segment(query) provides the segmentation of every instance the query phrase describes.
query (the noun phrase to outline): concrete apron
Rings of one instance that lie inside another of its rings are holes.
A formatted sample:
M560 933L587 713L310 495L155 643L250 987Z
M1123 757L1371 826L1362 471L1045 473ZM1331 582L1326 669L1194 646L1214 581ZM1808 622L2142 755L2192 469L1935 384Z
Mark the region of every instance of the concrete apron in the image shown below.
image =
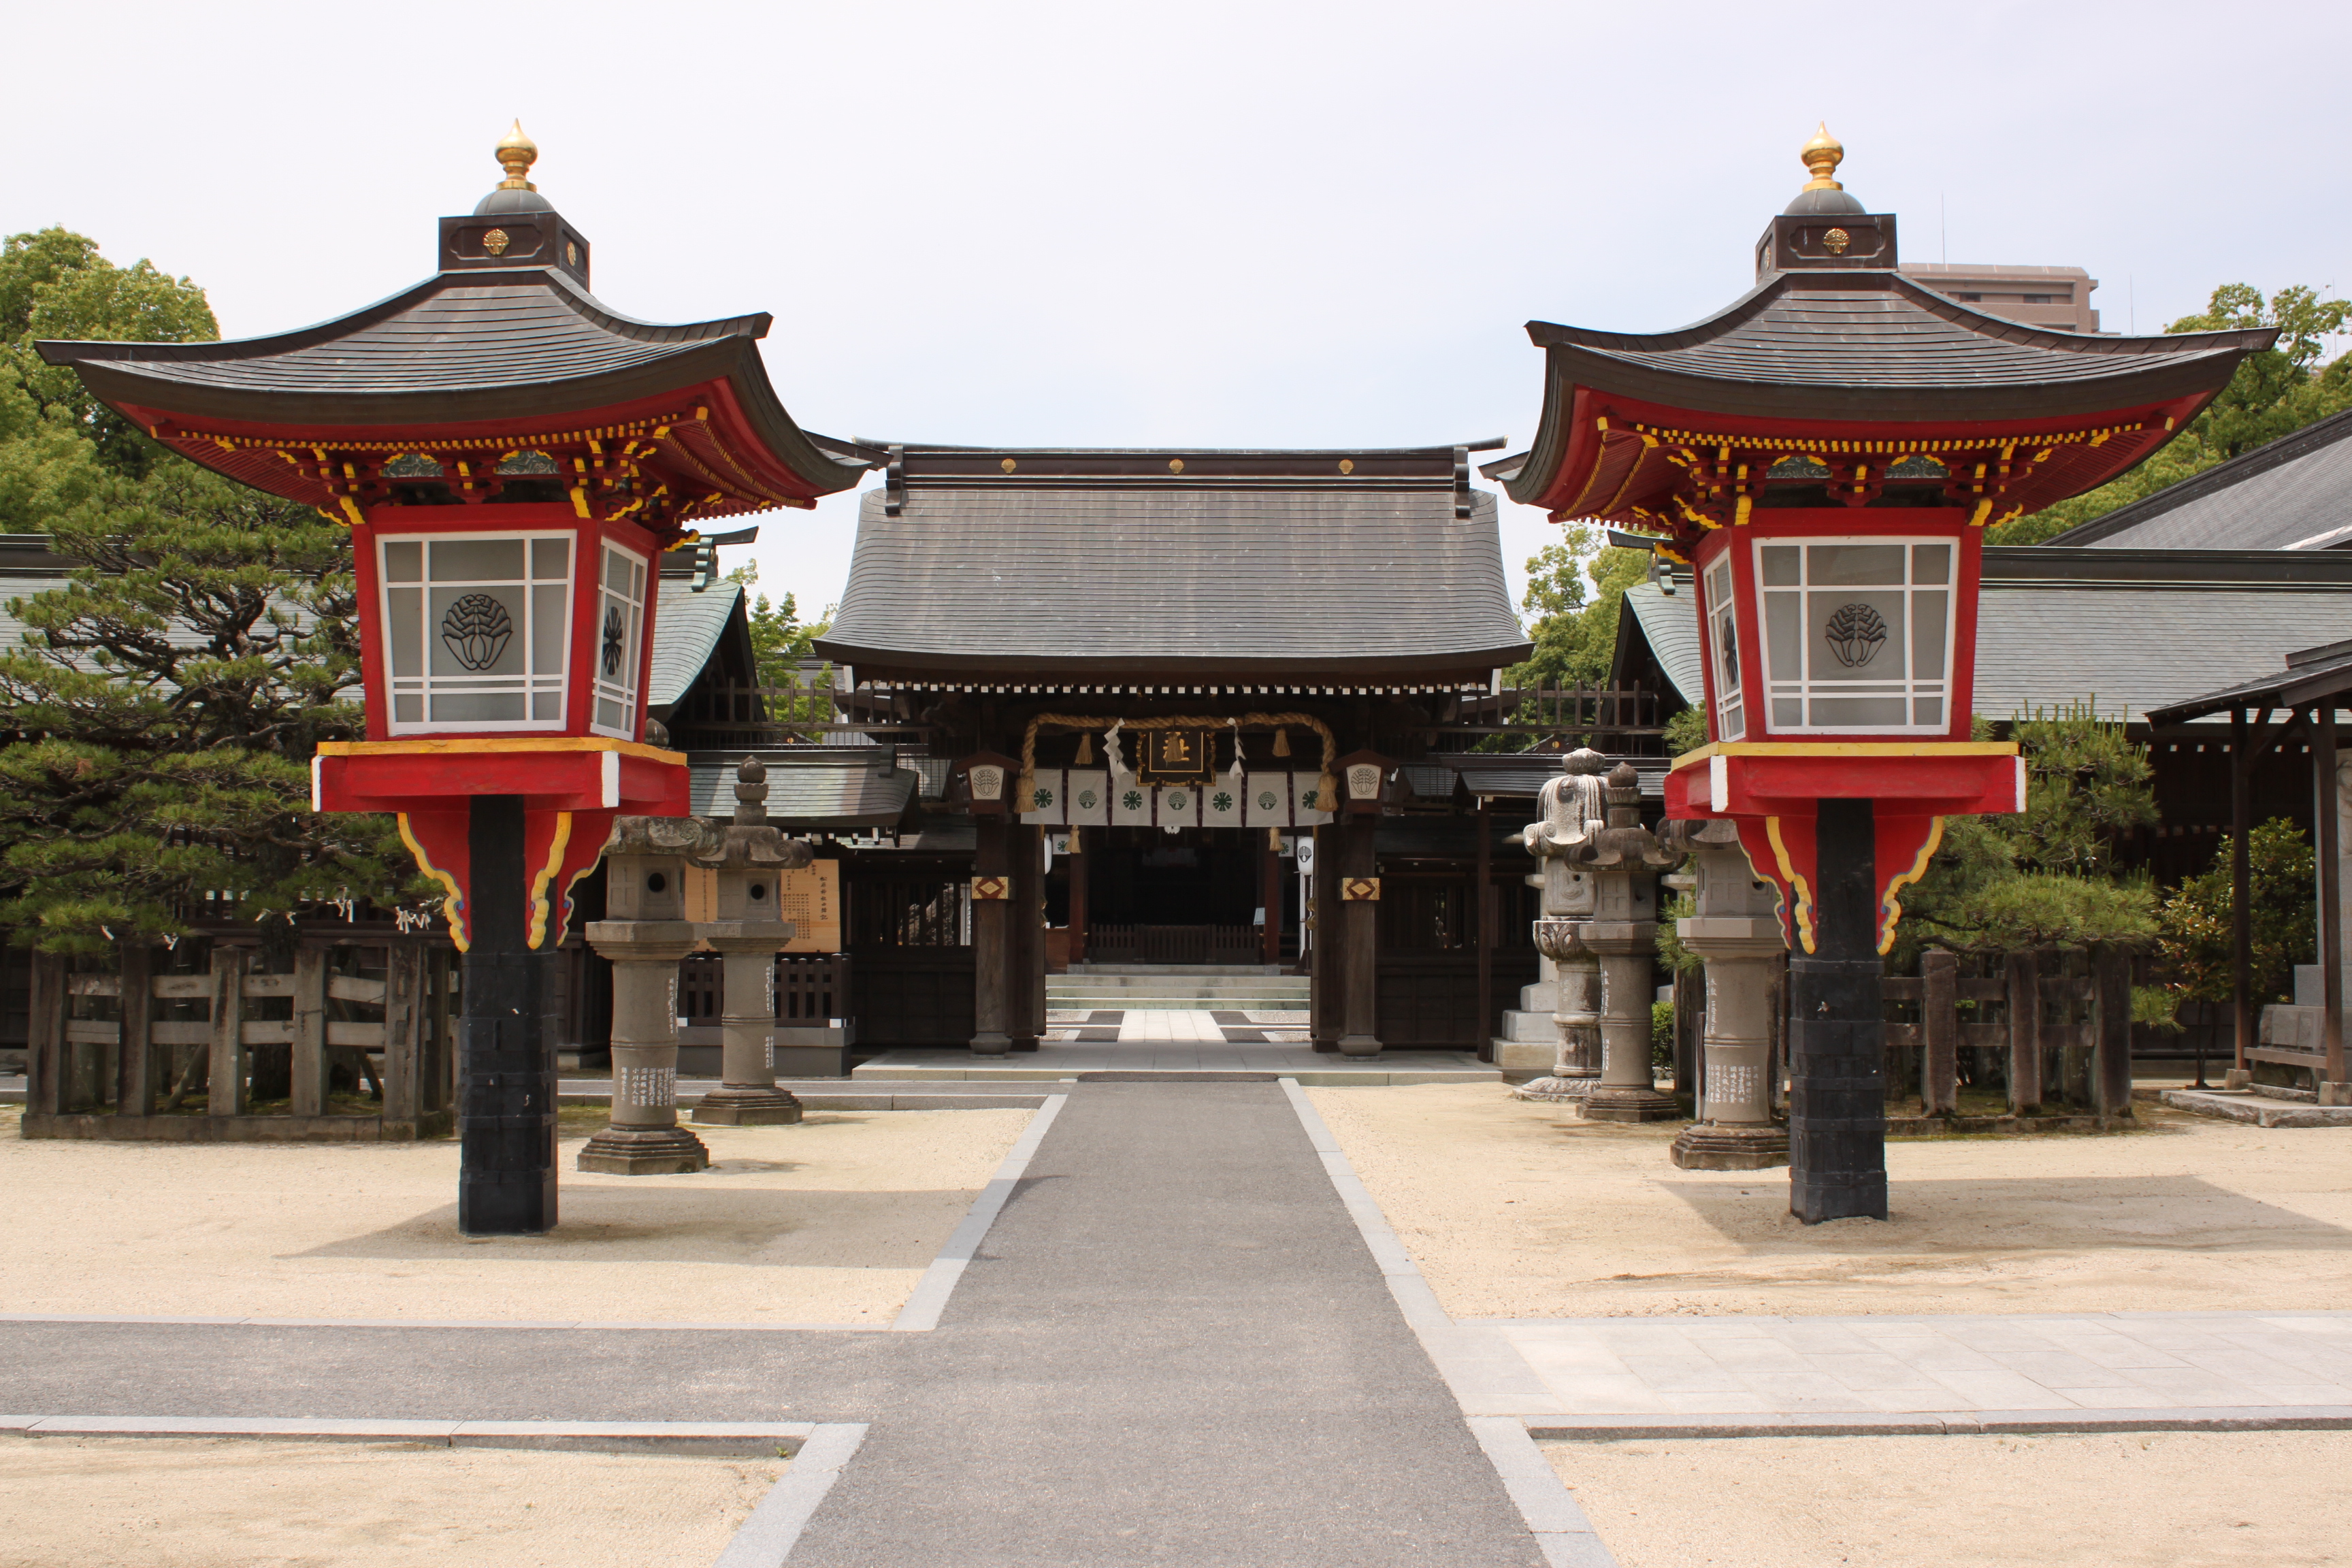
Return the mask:
M1547 1557L1407 1323L1277 1083L1186 1083L1077 1086L932 1333L911 1346L859 1449L795 1543L791 1568L858 1564L1210 1564L1533 1568Z

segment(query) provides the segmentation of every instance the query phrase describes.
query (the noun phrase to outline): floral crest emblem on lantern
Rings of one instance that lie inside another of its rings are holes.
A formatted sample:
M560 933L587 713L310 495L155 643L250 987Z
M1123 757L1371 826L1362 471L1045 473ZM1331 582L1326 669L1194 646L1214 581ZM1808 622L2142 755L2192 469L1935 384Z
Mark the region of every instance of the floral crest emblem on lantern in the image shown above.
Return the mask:
M1872 661L1887 638L1885 624L1876 610L1866 603L1857 601L1843 605L1831 614L1824 629L1824 637L1834 657L1847 668L1862 668Z
M471 593L458 598L446 614L440 629L443 641L457 662L467 670L483 671L497 664L512 636L512 622L508 611L497 598L486 594Z

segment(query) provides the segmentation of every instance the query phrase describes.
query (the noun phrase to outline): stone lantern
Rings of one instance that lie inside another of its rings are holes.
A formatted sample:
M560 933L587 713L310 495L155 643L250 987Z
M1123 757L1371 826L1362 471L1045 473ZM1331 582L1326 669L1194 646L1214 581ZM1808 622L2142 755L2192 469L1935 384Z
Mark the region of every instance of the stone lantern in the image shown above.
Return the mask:
M1694 915L1677 921L1678 940L1705 962L1706 1010L1703 1085L1698 1121L1678 1135L1669 1156L1677 1168L1727 1170L1763 1169L1789 1163L1787 1131L1774 1121L1771 1110L1770 1003L1774 966L1786 951L1778 916L1778 894L1770 883L1757 878L1738 840L1737 826L1722 819L1669 824L1673 838L1689 850L1694 874Z
M1658 876L1682 858L1640 824L1638 776L1630 763L1620 763L1606 779L1608 825L1594 833L1580 857L1594 882L1594 918L1583 927L1583 943L1599 956L1602 973L1602 1076L1585 1101L1584 1115L1592 1120L1643 1121L1679 1119L1680 1109L1674 1097L1655 1089L1651 1049Z
M767 782L763 763L748 757L739 765L734 821L724 834L718 866L718 921L700 928L705 944L722 956L722 1085L699 1101L692 1120L710 1125L796 1124L803 1117L802 1102L774 1083L775 956L794 935L793 923L782 919L779 905L781 872L808 865L812 855L807 844L784 838L766 819Z
M1538 799L1545 818L1522 829L1522 841L1543 866L1539 879L1541 916L1532 932L1538 952L1554 965L1552 1019L1556 1041L1551 1072L1514 1090L1518 1099L1556 1100L1584 1100L1601 1077L1601 974L1598 955L1583 942L1583 928L1596 914L1597 886L1580 858L1592 847L1592 836L1607 825L1605 788L1600 776L1608 765L1600 752L1581 748L1562 758L1562 773L1544 785Z
M684 885L688 858L708 859L723 850L723 838L712 825L697 818L628 816L617 820L607 852L606 919L587 923L584 933L593 949L614 963L612 1121L591 1139L576 1159L580 1170L629 1175L692 1172L708 1168L708 1150L676 1117L678 963L698 947L698 929L686 919Z

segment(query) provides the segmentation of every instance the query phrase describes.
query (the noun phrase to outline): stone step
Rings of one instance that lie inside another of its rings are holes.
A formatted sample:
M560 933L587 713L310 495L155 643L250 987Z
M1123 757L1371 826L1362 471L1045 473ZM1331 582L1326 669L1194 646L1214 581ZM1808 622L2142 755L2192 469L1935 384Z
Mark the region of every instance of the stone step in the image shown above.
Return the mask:
M1165 964L1085 963L1068 965L1068 973L1075 975L1283 976L1283 972L1279 965L1223 964L1180 965ZM1305 976L1289 976L1303 981Z
M1210 975L1207 979L1190 975L1045 975L1045 987L1047 995L1058 992L1146 992L1156 996L1307 996L1307 979L1282 975Z
M1187 1011L1199 1012L1236 1011L1254 1014L1277 1012L1306 1014L1308 1010L1306 999L1258 999L1121 996L1113 998L1051 997L1048 1003L1050 1012L1085 1013L1100 1010L1129 1012L1143 1011Z

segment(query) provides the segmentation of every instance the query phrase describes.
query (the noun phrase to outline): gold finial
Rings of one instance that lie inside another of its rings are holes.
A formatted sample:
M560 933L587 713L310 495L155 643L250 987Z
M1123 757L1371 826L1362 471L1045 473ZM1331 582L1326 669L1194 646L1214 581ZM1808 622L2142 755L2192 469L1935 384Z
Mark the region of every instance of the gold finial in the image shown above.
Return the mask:
M1801 158L1813 177L1804 187L1804 191L1823 190L1843 190L1842 184L1832 177L1846 153L1841 142L1829 133L1824 121L1820 124L1816 136L1807 142L1801 150Z
M535 191L537 187L525 177L539 155L538 146L522 130L517 118L511 131L496 144L494 154L505 172L506 177L497 188L504 190Z

